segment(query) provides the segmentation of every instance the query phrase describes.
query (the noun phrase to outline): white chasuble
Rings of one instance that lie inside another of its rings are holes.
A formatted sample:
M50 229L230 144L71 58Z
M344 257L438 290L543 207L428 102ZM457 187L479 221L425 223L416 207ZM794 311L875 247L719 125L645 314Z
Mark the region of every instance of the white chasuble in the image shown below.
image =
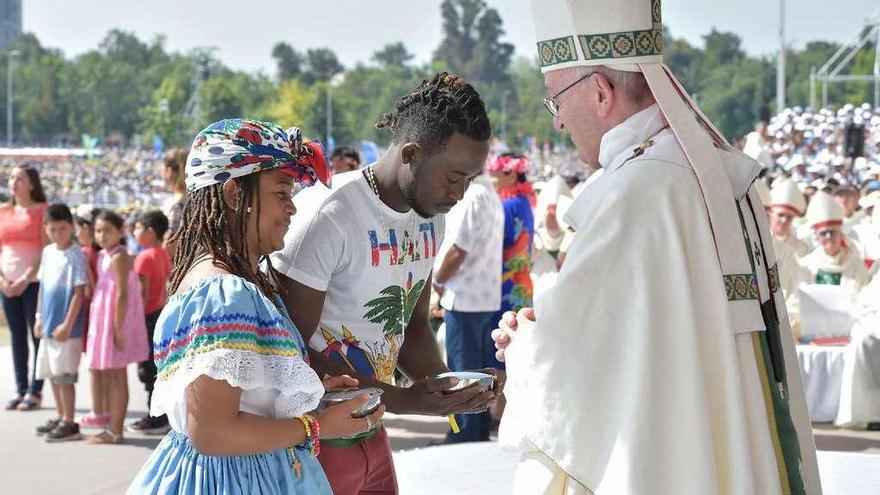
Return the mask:
M501 443L526 450L522 468L534 467L535 452L551 460L560 472L596 495L675 495L819 493L815 455L788 322L767 331L757 324L752 331L740 331L731 303L753 300L756 309L770 308L769 319L786 317L765 217L762 224L749 208L758 200L740 186L739 212L743 230L738 241L747 243L753 274L723 276L700 188L676 139L656 105L634 115L604 136L599 160L606 172L573 203L566 220L576 231L556 285L535 301L537 324L522 323L507 352L507 406L500 430ZM799 490L782 490L793 479Z

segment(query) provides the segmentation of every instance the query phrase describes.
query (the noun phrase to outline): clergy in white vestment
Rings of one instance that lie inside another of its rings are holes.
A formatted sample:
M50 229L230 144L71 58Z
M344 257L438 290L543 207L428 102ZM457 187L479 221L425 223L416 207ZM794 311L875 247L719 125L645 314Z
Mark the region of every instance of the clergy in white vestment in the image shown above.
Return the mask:
M571 201L571 189L564 178L560 175L554 175L543 186L538 194L534 217L535 221L535 233L532 252L532 263L531 274L535 295L539 294L554 284L558 270L557 261L560 246L564 237L564 225L560 222L561 212L558 216L560 203L567 206Z
M777 261L781 289L784 297L794 337L798 340L801 335L799 315L800 311L797 290L798 285L807 278L799 260L810 252L809 246L798 238L792 226L793 221L804 214L806 207L806 202L803 194L792 179L783 179L774 182L767 205L772 242Z
M813 440L766 216L753 184L761 168L755 161L732 148L694 104L663 61L660 0L532 0L539 54L549 98L544 101L558 129L569 133L583 161L605 170L573 203L564 220L575 233L556 285L537 299L533 321L526 309L514 321L510 313L493 336L508 367L507 406L499 434L501 442L524 452L514 479L514 494L683 495L821 494Z
M865 261L866 264L875 274L877 270L877 261L880 260L880 210L877 206L880 202L880 191L874 191L863 198L858 202L862 208L866 213L864 220L853 228L854 235L859 244L861 256Z
M854 239L854 227L865 221L865 212L858 209L859 205L860 193L854 186L844 185L836 188L833 193L834 199L840 204L844 211L842 230L848 238Z
M841 393L838 411L835 423L839 426L880 430L880 277L876 277L859 293L854 309L855 324L851 334L851 340L846 349L846 355L841 385Z
M767 131L767 123L762 121L757 124L755 130L747 135L743 151L747 155L754 159L765 168L772 170L775 165L774 161L769 151L771 142L770 137Z
M866 212L865 217L862 223L865 224L869 224L873 223L872 216L875 206L880 205L880 190L874 190L859 199L859 207Z
M807 283L835 285L850 289L855 296L869 281L869 273L859 252L843 232L844 210L829 194L819 191L812 198L807 211L807 220L814 234L818 246L801 260L801 264L809 273Z

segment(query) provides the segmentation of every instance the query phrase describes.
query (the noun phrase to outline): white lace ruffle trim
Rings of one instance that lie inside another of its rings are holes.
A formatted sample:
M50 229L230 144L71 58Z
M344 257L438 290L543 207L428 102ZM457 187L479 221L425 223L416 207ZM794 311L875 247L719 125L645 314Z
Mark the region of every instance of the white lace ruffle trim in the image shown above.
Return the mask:
M280 393L275 403L275 418L293 418L314 410L325 392L322 382L312 368L300 356L264 356L250 351L224 349L187 357L180 362L179 367L167 380L157 381L152 398L150 414L154 416L171 413L175 406L184 402L186 387L200 376L204 375L214 379L227 381L231 386L247 390L275 390Z

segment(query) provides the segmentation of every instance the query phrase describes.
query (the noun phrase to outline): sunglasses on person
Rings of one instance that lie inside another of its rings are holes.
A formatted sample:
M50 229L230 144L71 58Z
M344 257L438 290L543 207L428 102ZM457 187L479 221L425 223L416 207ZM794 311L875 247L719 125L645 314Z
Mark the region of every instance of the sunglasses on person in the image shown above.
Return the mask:
M828 238L832 238L836 237L842 233L838 230L832 229L825 229L817 232L817 236L820 238L826 237Z
M551 97L546 97L542 100L544 105L550 114L554 117L559 117L559 108L558 98L564 93L579 83L587 79L597 72L595 71L591 71L576 80L561 90Z

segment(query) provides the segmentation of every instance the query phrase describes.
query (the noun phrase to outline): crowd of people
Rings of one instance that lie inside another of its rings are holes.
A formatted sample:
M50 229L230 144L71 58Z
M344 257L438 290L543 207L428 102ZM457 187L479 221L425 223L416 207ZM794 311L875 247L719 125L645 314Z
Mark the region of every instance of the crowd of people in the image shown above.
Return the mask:
M868 285L878 268L875 263L880 255L880 226L875 213L880 195L880 111L865 103L859 107L847 105L838 110L824 108L816 112L799 108L787 109L766 123L759 123L754 131L745 138L744 151L763 165L763 200L770 213L770 226L774 236L774 245L780 264L780 275L796 337L802 338L797 291L801 283L813 283L842 285L855 295Z
M848 104L838 110L824 108L814 111L798 107L784 110L768 122L759 122L754 131L745 137L741 144L745 153L759 161L770 178L784 174L811 190L842 186L862 188L869 192L880 189L880 149L880 110L866 103L858 107Z
M12 343L16 395L5 404L7 410L27 411L41 408L44 380L50 381L58 416L35 429L50 442L81 439L80 426L106 430L88 439L93 443L119 443L128 400L126 365L139 362L139 375L149 394L156 376L150 350L156 319L165 302L165 288L172 264L163 247L169 231L169 217L159 209L128 212L125 217L111 209L98 209L87 203L73 205L51 200L41 173L27 164L9 168L9 201L0 208L0 256L2 260L2 300ZM79 419L74 418L75 386L82 352L89 365L93 410ZM129 426L130 431L168 432L167 419L148 416ZM164 161L169 186L175 187L182 165L181 154L172 152ZM172 217L180 205L169 201L167 211ZM29 349L28 338L32 341L33 354Z
M831 387L827 393L840 397L814 397L816 414L840 426L873 429L880 429L880 401L877 397L875 379L880 369L880 356L875 354L877 319L880 314L880 278L878 274L880 253L880 110L866 103L860 106L848 104L839 109L823 108L817 111L799 108L787 109L767 122L761 122L743 141L744 152L757 160L764 167L759 184L769 217L769 224L778 265L778 277L795 339L805 344L846 345L841 387ZM820 411L819 401L829 400L838 405L836 413Z
M298 192L292 233L302 237L292 244L288 238L270 258L287 295L284 302L301 328L320 328L320 333L301 332L316 354L311 366L332 376L354 371L369 384L394 384L394 369L413 358L403 353L402 329L414 335L413 320L442 322L443 363L432 363L434 370L502 370L490 333L504 313L532 307L534 297L554 284L572 241L566 213L573 200L604 173L568 161L563 168L544 155L493 154L480 169L461 171L450 187L469 182L457 204L443 202L430 206L446 213L444 222L397 217L393 209L373 211L368 202L335 209L327 203L365 201L363 197L342 200L346 194L364 197L366 186L382 198L382 167L362 167L356 150L340 146L329 156L326 186L317 170L299 171L298 182L317 186ZM184 172L198 148L191 151L175 150L166 154L160 167L131 171L129 186L154 198L153 182L163 178L164 209L100 209L87 202L60 202L59 185L80 180L57 167L20 165L9 168L9 202L0 212L4 310L12 337L16 390L6 409L24 411L41 408L44 380L50 380L57 415L35 429L48 442L81 439L80 427L99 431L86 439L91 443L122 443L124 431L158 435L185 430L179 410L167 393L155 407L152 395L166 355L157 356L154 344L172 348L181 336L165 328L164 338L153 339L160 313L169 301L166 289L173 273L168 241L185 221L183 207L192 172ZM865 130L866 161L846 158L845 126L853 121L850 107L838 114L850 118L814 131L815 117L797 109L785 112L747 137L746 148L766 167L758 183L769 185L764 196L783 290L796 339L815 340L801 333L798 287L809 283L845 286L871 316L879 293L870 283L880 242L876 204L880 196L874 160L877 128ZM385 327L379 334L355 324L337 327L341 314L323 312L313 293L320 289L340 312L349 287L365 288L364 272L335 281L340 264L351 268L352 259L331 247L358 243L358 239L334 239L338 234L368 231L373 243L366 247L372 265L393 267L424 252L419 273L410 265L404 273L388 272L388 280L370 279L378 294L400 293L400 309L391 312L382 297L367 302L366 325ZM487 405L478 413L456 414L456 429L448 432L446 442L487 441L504 411L503 399L489 407L485 396L460 399L470 406L435 405L442 414L471 411L477 398ZM138 362L138 374L146 389L150 414L129 425L122 425L128 406L126 366ZM384 454L360 484L374 476L387 482L390 459L384 430L360 436L364 445ZM91 412L74 418L75 388L81 358L87 360L92 399ZM322 464L326 471L350 462L351 441L326 441ZM386 240L366 226L338 224L357 221L349 213L353 210L370 219L385 218ZM242 287L206 282L205 289L241 291ZM360 383L350 378L336 378L324 384L349 385ZM857 423L850 409L841 424ZM77 172L93 180L93 169ZM398 321L387 320L386 313L397 314ZM350 483L330 477L332 485ZM29 357L28 338L36 355ZM346 216L334 219L326 210ZM388 407L400 409L389 397ZM173 448L163 444L157 453Z
M165 194L161 174L161 157L157 158L155 152L134 148L104 147L98 156L63 156L48 158L34 157L29 159L10 157L0 159L0 166L6 171L16 165L25 165L38 171L47 194L48 201L76 205L89 204L117 209L121 207L131 209L157 207ZM8 198L10 192L0 186L0 197Z
M268 247L259 242L251 256L273 260L268 272L284 289L286 307L299 327L320 329L319 333L301 332L315 354L311 366L334 377L325 386L395 384L395 369L425 358L424 350L407 355L403 349L403 330L416 340L413 321L425 321L426 338L433 341L439 323L444 362L429 361L432 371L502 370L490 333L504 313L533 307L534 297L553 285L571 244L572 233L566 217L567 209L586 187L604 175L576 163L511 153L491 154L484 167L451 172L450 189L462 188L458 202L436 197L420 218L401 216L382 202L371 208L369 194L382 198L389 178L379 165L363 168L356 150L340 146L328 158L326 177L313 162L297 171L297 184L316 185L297 193L294 221L286 239ZM123 443L124 432L163 435L175 429L153 457L167 455L189 440L178 401L190 399L164 392L157 406L152 398L157 379L176 344L196 353L209 347L195 347L170 326L154 339L161 311L169 303L167 286L180 295L182 280L173 278L169 241L182 224L206 220L184 217L185 197L197 172L185 171L201 147L218 143L216 133L203 133L205 140L189 151L173 150L165 155L162 168L143 160L137 170L112 172L128 178L127 187L156 204L155 181L163 180L164 209L101 209L86 201L64 201L95 196L53 192L84 179L95 180L95 169L72 170L89 162L64 162L69 167L17 165L9 168L9 202L0 211L4 311L12 337L16 390L5 409L25 411L41 408L44 379L50 382L57 415L34 429L49 443L83 438L79 428L96 429L88 443ZM878 167L875 163L879 127L865 128L863 158L849 159L846 128L856 119L853 107L835 113L824 109L816 115L841 117L816 129L817 116L797 109L786 111L745 138L746 150L765 166L760 183L779 268L779 278L795 337L803 342L823 340L803 333L798 288L808 284L843 286L857 303L855 319L876 317L880 293L871 281L880 245ZM394 479L386 435L370 419L368 431L357 434L358 442L325 440L321 464L335 487L383 485ZM407 412L455 413L456 427L447 434L446 443L488 440L504 411L503 398L488 406L490 397L480 394L417 409L387 400L387 407ZM250 312L211 292L268 291L259 285L244 290L239 282L215 281L209 268L200 282L189 281L196 294L226 308L218 314L200 313L200 321L223 321L223 314ZM135 362L148 396L148 415L127 426L123 422L128 406L126 366ZM367 230L372 243L364 247L373 266L390 266L384 281L360 267L337 280L340 265L352 270L353 254L336 251L339 247L358 244L360 231ZM345 306L351 287L387 295L400 293L399 304L381 297L367 302L363 323L338 326L343 314L359 311ZM369 461L381 460L356 481L332 476L351 460L350 447L361 444L377 453ZM81 358L87 362L92 399L91 412L74 418L75 392ZM840 425L875 423L844 407ZM211 372L211 365L189 364L211 376L236 384L246 378ZM213 249L204 247L176 261L194 266ZM367 222L383 219L386 239L350 214L353 210ZM256 309L258 318L280 318L274 302ZM294 451L290 453L303 470L316 470L318 465ZM308 432L319 420L306 417L305 452L314 452ZM429 396L439 384L415 381L414 388ZM181 302L176 321L197 321ZM167 475L156 470L143 472L136 483L151 483L151 477ZM203 393L222 398L222 392L207 385ZM223 266L236 265L235 256L229 252ZM400 273L392 269L407 260L411 263ZM362 381L339 376L355 371ZM256 124L236 123L235 132ZM333 304L322 312L321 297ZM429 215L446 212L445 222ZM410 369L409 376L429 376ZM28 339L36 355L29 356Z
M602 166L593 172L559 156L491 153L489 119L480 95L467 81L444 72L425 79L376 125L391 134L391 144L376 162L363 166L356 151L341 146L326 157L320 144L303 139L300 129L238 117L213 123L198 134L189 150L169 151L159 167L143 154L113 152L100 160L10 166L8 202L0 207L0 296L10 330L16 391L5 409L28 412L42 407L44 379L50 382L57 415L35 429L48 443L80 439L88 427L90 444L123 444L126 432L165 435L130 486L129 493L397 493L395 469L382 417L387 412L451 417L446 443L486 441L497 424L506 442L524 451L515 483L521 493L589 493L599 484L614 493L818 493L818 477L810 430L800 422L803 405L791 338L818 343L801 311L813 285L838 286L855 307L853 339L874 346L880 295L880 207L880 112L864 106L814 112L788 109L745 138L744 151L759 162L712 155L726 143L708 124L695 130L691 101L677 96L675 77L647 64L638 76L626 62L598 56L580 65L610 64L592 71L570 66L548 68L546 110L572 135L580 161ZM147 395L148 415L125 426L129 402L127 368L135 362ZM552 41L541 54L547 68L579 53L558 52L563 28L547 21L538 35ZM88 369L92 401L90 412L76 419L74 407L82 359ZM871 427L877 407L847 408L839 423ZM125 203L157 205L162 185L164 205L120 212L103 206L111 190ZM493 383L460 388L451 372L476 372ZM358 393L328 404L326 394L353 389ZM861 375L875 373L877 356L862 362ZM574 15L566 2L553 2L559 17ZM645 16L659 23L659 1ZM364 408L374 395L381 395L381 406ZM638 418L651 411L650 429ZM777 466L755 468L757 458Z
M198 459L231 459L232 464L210 469L231 470L230 484L256 469L269 470L266 479L251 479L252 485L304 487L311 493L354 493L362 489L397 490L388 439L380 420L384 410L449 415L486 410L503 390L503 376L493 369L495 389L474 387L452 392L456 379L437 377L450 370L438 354L429 320L430 273L445 232L441 213L450 210L474 173L483 170L490 132L484 107L472 87L454 76L439 74L413 92L413 111L399 110L386 125L396 137L402 126L417 130L424 147L404 146L408 160L423 159L426 152L445 154L440 144L459 132L477 144L453 172L458 178L442 191L421 183L415 199L401 197L393 169L401 167L401 155L386 153L384 161L363 169L356 151L338 147L325 163L322 146L302 139L298 130L245 119L221 120L200 133L190 150L169 152L158 171L114 169L115 176L151 184L138 190L152 195L155 178L162 176L167 199L162 209L95 208L94 196L76 196L66 184L109 179L92 168L62 171L58 163L16 164L8 168L9 199L0 209L0 251L3 303L12 338L16 393L6 404L6 410L31 411L42 408L44 379L50 382L57 414L34 430L48 442L79 440L87 428L96 432L84 438L91 444L119 444L127 433L167 434L131 487L131 493L175 491L169 480L187 485L194 477L212 493L219 476L197 470ZM324 392L359 386L377 386L384 394L381 408L353 418L351 414L366 402L360 397L315 410ZM346 195L361 205L341 212L351 228L330 232L338 217L318 225L322 215L297 214L286 238L292 213L320 206L320 195ZM474 101L443 134L421 122L427 108L435 119L446 118L428 98L464 98ZM129 403L126 369L134 362L147 393L148 415L129 425L123 424ZM357 269L335 269L337 248L349 242L374 261ZM89 372L92 406L88 414L73 417L82 360ZM375 245L362 245L357 222L369 222ZM413 207L401 214L385 203L388 192ZM401 369L411 381L409 387L395 386L394 369ZM400 290L399 307L381 297L390 289ZM356 315L366 312L362 319L339 325L339 314ZM336 243L332 236L344 233L358 238ZM320 287L329 304L316 299L314 286ZM497 261L500 300L501 252ZM523 304L525 293L510 290ZM364 471L352 469L352 462L363 463Z

